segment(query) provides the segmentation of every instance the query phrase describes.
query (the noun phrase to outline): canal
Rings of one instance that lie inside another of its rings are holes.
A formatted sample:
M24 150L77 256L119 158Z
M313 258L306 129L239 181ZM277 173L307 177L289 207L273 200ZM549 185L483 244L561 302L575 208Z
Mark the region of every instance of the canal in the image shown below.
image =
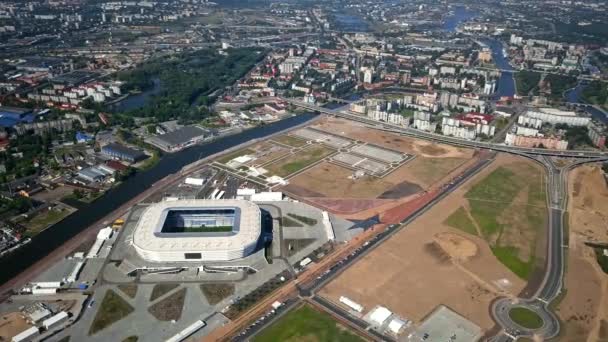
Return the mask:
M225 137L203 145L194 146L181 152L165 155L153 168L138 173L104 195L83 209L79 210L62 221L33 238L31 242L11 254L4 257L0 260L0 283L6 282L53 251L74 236L139 194L148 189L155 183L168 175L178 172L185 166L205 157L221 152L237 145L268 136L306 122L315 117L311 112L287 118L280 121L248 130L241 133Z

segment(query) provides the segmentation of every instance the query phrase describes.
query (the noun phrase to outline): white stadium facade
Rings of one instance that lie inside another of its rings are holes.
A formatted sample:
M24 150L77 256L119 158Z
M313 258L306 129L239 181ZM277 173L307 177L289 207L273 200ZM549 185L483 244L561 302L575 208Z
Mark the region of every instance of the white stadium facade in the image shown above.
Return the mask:
M229 261L245 257L255 251L262 232L261 215L260 208L253 202L242 200L181 200L161 202L151 205L143 212L135 228L133 235L132 243L139 256L149 262L191 262L212 261Z

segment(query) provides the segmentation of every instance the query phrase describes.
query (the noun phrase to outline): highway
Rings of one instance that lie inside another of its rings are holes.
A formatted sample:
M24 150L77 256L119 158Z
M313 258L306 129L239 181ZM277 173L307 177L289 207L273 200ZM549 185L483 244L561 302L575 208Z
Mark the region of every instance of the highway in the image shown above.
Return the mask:
M559 321L548 305L562 292L565 267L565 253L563 223L567 199L567 171L581 164L608 160L608 154L604 152L586 151L566 151L516 147L486 142L469 141L415 130L372 120L362 116L324 108L289 99L283 99L296 106L330 115L341 117L370 125L376 128L422 139L460 146L517 154L534 160L542 164L547 169L547 201L548 207L547 252L545 274L541 285L531 298L502 298L496 301L490 310L495 320L503 329L492 341L509 341L516 340L520 337L530 337L535 336L547 339L557 336L560 331ZM365 323L336 305L329 305L315 295L315 291L333 279L364 255L368 253L430 208L469 178L492 161L487 160L475 166L443 188L438 196L395 227L389 226L385 232L379 234L362 247L330 269L327 273L319 277L311 284L301 289L301 295L309 296L328 310L347 321L360 320L352 323L360 327ZM544 320L540 329L525 329L511 320L509 313L514 307L524 307L537 313ZM575 162L565 167L556 167L550 156L578 158Z
M608 152L596 151L574 150L558 150L538 148L531 148L511 146L489 142L475 141L468 140L436 134L398 125L374 120L362 115L353 114L342 111L330 109L287 98L280 98L280 99L297 107L333 116L336 116L370 125L376 128L412 137L453 145L474 148L487 149L499 152L513 153L523 155L534 155L564 157L581 158L589 158L608 157Z
M527 337L538 336L545 339L553 338L559 334L560 330L559 321L548 305L559 296L563 289L563 279L565 272L565 255L567 247L564 243L564 214L568 198L567 189L567 173L572 169L584 163L606 161L606 158L578 161L561 168L556 166L550 158L544 157L538 160L546 167L548 174L548 189L547 193L548 211L548 232L547 259L544 279L537 291L531 298L517 299L502 298L495 302L492 308L492 312L496 321L504 330L493 341L502 342L511 341L523 336ZM544 323L540 329L526 329L513 322L509 316L509 310L516 307L524 307L535 312L542 318Z
M451 193L461 185L493 162L494 154L488 158L480 160L462 174L457 176L441 188L436 196L431 200L406 218L398 224L388 226L384 231L379 233L332 266L324 273L308 282L299 284L299 298L310 300L344 321L354 326L359 330L366 330L369 335L378 341L393 341L394 339L369 329L369 324L361 319L351 314L341 307L317 295L315 292L334 279L347 269L402 229L405 229L411 223ZM247 340L263 329L261 328L272 323L276 319L272 319L264 321L259 325L250 328L233 340L240 341Z

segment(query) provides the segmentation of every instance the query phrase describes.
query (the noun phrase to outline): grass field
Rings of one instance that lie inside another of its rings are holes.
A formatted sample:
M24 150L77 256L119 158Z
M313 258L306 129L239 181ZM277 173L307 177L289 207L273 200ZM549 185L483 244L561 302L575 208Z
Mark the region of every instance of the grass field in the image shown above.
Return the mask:
M275 141L289 146L296 147L300 147L306 144L307 143L305 140L291 136L287 135L283 135L276 137L275 137L271 139Z
M265 167L269 171L269 175L276 175L281 177L285 177L313 164L334 152L335 150L324 147L320 145L316 145L289 156Z
M206 227L208 226L192 227L164 227L162 231L164 233L206 233L227 232L231 232L234 227L229 225L225 226L212 226Z
M265 329L258 335L253 338L253 342L273 342L277 341L288 342L302 341L311 342L323 342L327 341L336 342L352 342L364 341L364 339L349 331L348 328L335 321L331 316L320 312L307 305L303 305L293 310L285 315L269 327Z
M464 208L460 207L445 220L445 224L452 227L456 228L465 232L473 235L477 235L477 231L475 226L467 214Z
M516 323L520 325L525 328L532 329L537 329L543 326L543 320L537 314L530 310L522 307L517 307L509 310L509 317Z
M528 279L535 267L535 250L537 234L542 231L546 223L546 202L543 172L526 162L519 162L499 167L471 188L465 195L470 205L471 215L481 230L482 236L489 244L496 258L522 279ZM451 222L445 222L450 226L467 231L471 229L460 213L456 211L451 218Z
M436 183L456 168L463 164L467 159L450 157L444 158L430 158L418 156L413 160L408 163L408 168L413 176L416 178L416 182L425 186L429 186Z
M67 216L71 214L71 211L67 209L56 210L55 208L50 210L46 210L41 212L28 221L23 222L22 224L27 227L26 235L33 236L39 233L51 225L56 223L60 221Z
M112 290L108 290L103 299L89 330L89 335L92 335L101 330L122 319L134 311L133 307Z

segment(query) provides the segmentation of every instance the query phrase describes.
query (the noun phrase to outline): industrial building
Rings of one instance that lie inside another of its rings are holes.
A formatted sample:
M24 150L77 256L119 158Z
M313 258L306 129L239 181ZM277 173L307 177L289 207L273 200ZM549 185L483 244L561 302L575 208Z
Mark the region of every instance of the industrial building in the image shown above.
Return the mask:
M175 152L196 144L204 140L211 135L208 131L195 126L185 126L174 131L150 138L146 139L147 142L167 152Z
M106 145L101 148L101 153L114 159L118 159L132 163L135 163L142 160L147 158L147 155L141 151L133 149L117 143L111 143Z
M258 206L252 202L241 200L180 200L151 204L141 216L135 228L132 244L136 251L144 260L152 262L180 262L227 261L245 257L252 253L256 248L261 235L261 212Z
M32 122L34 117L32 110L27 108L18 108L14 107L0 106L0 127L11 127L17 124L25 122Z

